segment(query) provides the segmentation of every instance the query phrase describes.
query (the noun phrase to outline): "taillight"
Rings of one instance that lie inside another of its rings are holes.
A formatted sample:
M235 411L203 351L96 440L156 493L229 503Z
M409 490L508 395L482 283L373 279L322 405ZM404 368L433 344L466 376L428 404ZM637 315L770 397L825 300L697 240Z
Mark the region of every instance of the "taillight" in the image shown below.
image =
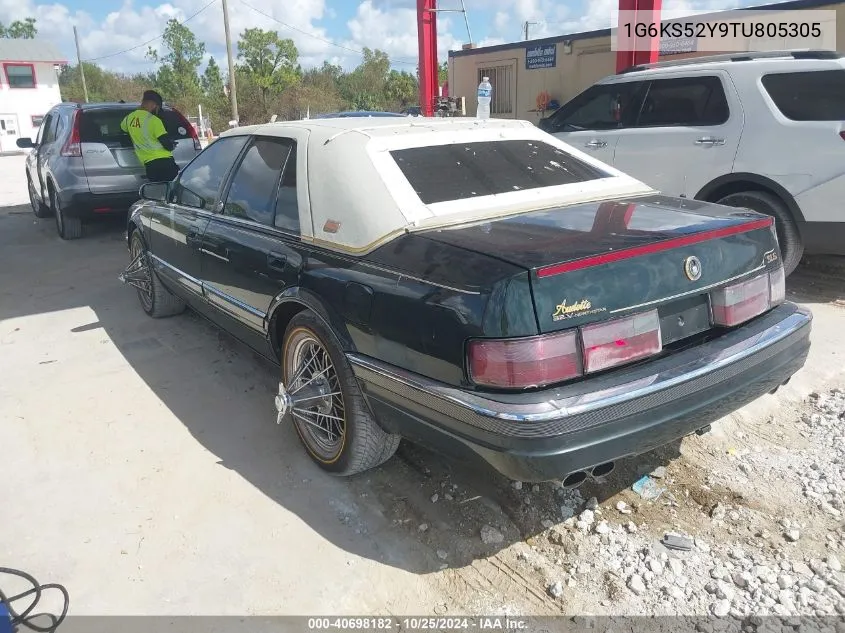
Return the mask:
M468 348L468 367L470 380L479 385L500 388L521 388L538 387L571 379L581 375L581 371L576 330L556 334L514 339L479 339L470 341Z
M770 306L770 275L766 273L757 277L715 290L711 294L711 302L714 321L717 325L732 326L740 324L766 311Z
M662 349L659 315L656 309L648 312L638 314L610 321L582 327L581 332L584 351L584 367L586 373L596 372L630 362L659 353Z
M840 137L844 140L845 140L845 131L840 131L839 134Z
M73 114L71 129L71 134L69 138L63 146L60 153L64 157L82 157L79 124L80 111L76 110Z

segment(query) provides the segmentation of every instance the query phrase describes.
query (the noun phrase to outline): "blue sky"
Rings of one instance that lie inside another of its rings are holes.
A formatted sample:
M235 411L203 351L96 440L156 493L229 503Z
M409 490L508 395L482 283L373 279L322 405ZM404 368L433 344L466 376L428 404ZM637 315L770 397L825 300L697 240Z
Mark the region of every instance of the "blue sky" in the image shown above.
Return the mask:
M164 2L149 0L57 0L49 3L36 0L0 0L0 21L5 22L30 16L38 19L39 35L56 43L71 62L75 60L72 27L78 25L83 59L94 60L106 67L123 71L151 70L153 65L143 57L148 46L137 46L160 35L168 17L183 20L198 12L187 24L206 45L208 53L225 65L224 33L220 0L171 0ZM417 55L416 0L228 0L233 36L250 27L278 30L283 37L290 37L297 45L303 67L320 65L325 59L351 69L361 60L358 52L364 47L379 48L388 52L396 68L414 71ZM473 40L481 46L520 40L524 21L532 22L530 33L533 38L608 27L617 0L465 0ZM440 13L438 41L440 59L445 60L449 49L457 49L469 39L462 15ZM664 9L672 11L714 10L761 4L747 0L664 0ZM461 0L439 0L438 8L459 8Z

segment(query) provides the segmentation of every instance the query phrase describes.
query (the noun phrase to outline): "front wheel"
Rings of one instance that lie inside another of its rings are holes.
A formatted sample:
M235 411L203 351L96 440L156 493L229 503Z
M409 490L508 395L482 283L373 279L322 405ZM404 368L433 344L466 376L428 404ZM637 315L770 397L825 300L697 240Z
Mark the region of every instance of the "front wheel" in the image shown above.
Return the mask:
M783 261L785 276L791 274L799 264L803 255L804 247L797 227L786 205L776 196L767 192L759 191L747 191L730 194L716 202L728 206L745 208L774 217L776 230Z
M301 441L312 460L323 469L337 475L349 476L376 467L390 458L397 450L401 437L384 431L374 419L363 397L351 368L331 331L313 312L306 310L293 317L286 330L282 348L282 377L276 402L280 422L284 419L291 419Z
M37 198L35 187L31 177L27 174L28 193L31 206L34 213L37 218L46 218L50 216L52 209Z
M136 288L137 293L141 306L145 313L154 318L160 318L182 313L187 305L178 297L165 288L150 265L149 259L143 239L138 231L134 231L130 240L130 248L131 262L121 277L123 281Z

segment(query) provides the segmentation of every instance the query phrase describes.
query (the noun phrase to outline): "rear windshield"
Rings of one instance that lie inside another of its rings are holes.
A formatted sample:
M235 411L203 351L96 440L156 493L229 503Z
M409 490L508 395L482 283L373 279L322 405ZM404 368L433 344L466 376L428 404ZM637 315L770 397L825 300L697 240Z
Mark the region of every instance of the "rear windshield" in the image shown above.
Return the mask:
M390 151L391 155L424 204L429 204L536 188L579 183L609 177L608 173L587 164L561 150L542 142L523 140L503 140L419 147Z
M771 74L762 77L762 84L782 114L789 119L797 121L845 121L845 70L826 70Z
M80 140L84 143L121 143L131 145L128 135L120 129L120 125L122 121L133 109L122 108L118 109L89 110L82 113L80 124ZM170 137L174 139L190 138L190 132L177 112L170 110L163 110L160 116Z

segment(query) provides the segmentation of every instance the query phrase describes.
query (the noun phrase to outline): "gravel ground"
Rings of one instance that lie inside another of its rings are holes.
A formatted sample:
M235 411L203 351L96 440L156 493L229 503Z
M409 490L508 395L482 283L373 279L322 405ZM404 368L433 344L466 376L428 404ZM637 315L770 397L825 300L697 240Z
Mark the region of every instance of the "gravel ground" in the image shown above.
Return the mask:
M531 577L561 612L596 615L765 616L845 616L845 525L843 521L845 477L845 390L809 396L803 411L791 411L772 420L768 443L758 437L750 448L722 447L720 438L693 438L690 454L653 471L652 480L665 490L657 500L645 501L628 488L601 503L579 489L573 491L511 483L512 493L539 518L542 532L497 554L521 578ZM483 526L476 538L491 546L504 538L498 526ZM708 476L696 461L696 454L710 455ZM517 604L499 604L499 611L512 614L521 612ZM674 549L663 543L673 535L679 543ZM766 498L759 496L763 485L769 485ZM545 501L532 501L530 496L541 497L546 493ZM749 433L737 433L748 440Z
M452 600L441 605L441 613L520 615L565 614L584 616L707 616L694 627L706 633L717 617L762 619L759 624L797 616L840 618L845 628L845 498L845 391L836 389L811 395L796 406L784 405L772 416L741 425L729 419L721 421L719 430L622 464L603 481L590 481L574 491L553 483L538 485L502 480L484 481L407 446L393 466L360 483L365 494L375 493L388 518L431 550L431 567ZM654 500L645 500L632 490L632 483L646 473L663 492ZM417 493L396 490L396 482L410 478L408 468L421 480Z

